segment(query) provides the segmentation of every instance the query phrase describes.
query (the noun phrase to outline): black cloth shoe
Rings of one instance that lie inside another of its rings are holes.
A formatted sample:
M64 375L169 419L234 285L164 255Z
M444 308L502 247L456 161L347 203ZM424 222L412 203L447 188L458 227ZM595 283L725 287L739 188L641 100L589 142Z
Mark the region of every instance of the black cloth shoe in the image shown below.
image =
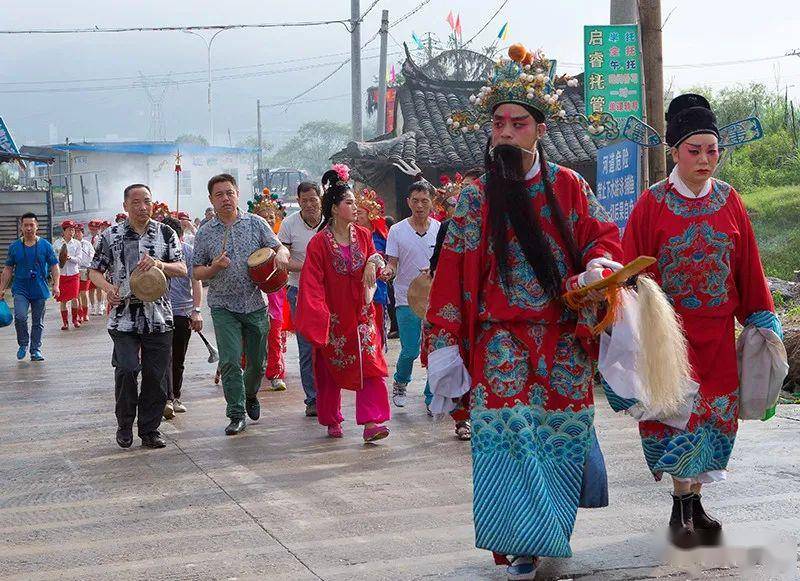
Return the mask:
M698 546L699 542L694 528L693 519L693 511L694 493L690 493L679 496L672 494L673 502L673 506L669 524L669 534L670 542L678 548L685 549L690 549Z
M258 420L260 416L260 402L256 397L246 399L246 411L249 418L254 421Z
M132 428L118 428L116 435L116 441L119 446L123 448L127 448L131 447L133 440Z
M709 516L705 511L701 503L701 496L698 492L693 494L693 525L701 544L711 546L716 546L722 543L722 526L719 521Z
M306 405L306 408L305 413L306 417L317 417L318 413L317 412L316 402L311 402Z
M230 423L225 429L225 434L230 436L231 435L236 435L245 430L246 428L246 420L243 418L236 419L231 419Z
M162 436L159 431L154 431L141 436L142 446L144 447L156 449L166 447L166 442Z
M709 516L705 511L701 503L701 495L698 493L694 493L693 500L693 523L695 530L705 530L720 531L722 527L721 523L717 520Z

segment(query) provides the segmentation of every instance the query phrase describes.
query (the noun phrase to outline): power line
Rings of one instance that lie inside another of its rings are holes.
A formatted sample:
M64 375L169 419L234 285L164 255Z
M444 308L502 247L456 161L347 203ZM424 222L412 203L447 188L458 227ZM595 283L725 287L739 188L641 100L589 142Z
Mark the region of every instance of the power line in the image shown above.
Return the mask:
M70 79L37 80L23 81L8 81L0 82L0 86L46 84L56 84L85 83L130 80L139 79L139 75L131 76ZM238 70L263 67L271 65L313 61L318 60L347 55L349 52L331 53L324 55L318 55L314 56L261 63L214 68L211 72L216 72ZM170 74L171 76L180 75L207 74L207 69L198 69L196 70L175 72ZM159 73L146 76L151 79L162 77L166 77L169 75ZM367 49L368 51L379 50L376 48L372 49ZM324 63L318 66L325 66Z
M422 0L417 6L396 20L390 23L389 28L391 28L404 21L421 10L425 6L430 3L431 0Z
M368 14L371 12L380 1L381 0L374 0L372 3L361 16L359 19L359 23L363 22Z
M0 89L0 94L25 94L48 93L79 93L126 90L143 87L141 80L135 83L106 86L57 87L11 89ZM331 61L330 63L318 63L297 67L218 76L213 78L214 81L219 81L254 78L308 70L315 70L322 66L337 64ZM208 82L205 78L176 80L162 79L155 81L148 78L148 83L152 86L161 84L168 85L188 85ZM371 55L361 60L373 60L378 59L380 55ZM388 54L395 55L400 54L399 50ZM340 65L333 73L337 72L344 65Z
M286 106L286 109L293 104L296 100L312 91L334 76L339 71L351 62L351 58L347 58L337 66L334 70L310 87L294 97L281 104ZM379 29L375 34L361 46L362 50L377 38L380 33Z
M501 4L497 9L490 17L486 22L467 42L462 44L460 48L463 48L470 44L476 37L484 31L499 13L505 6L509 0L503 0Z
M91 28L63 29L39 29L17 30L0 30L0 34L11 35L32 34L71 34L104 33L145 32L159 32L203 30L224 30L258 28L285 28L323 26L333 24L343 24L347 29L350 19L341 20L307 21L276 23L242 24L173 26L165 27L139 27L117 28L101 28L96 26Z
M350 93L344 93L342 94L334 95L334 96L311 99L304 100L300 101L296 101L292 104L302 104L336 100L348 97L350 96ZM279 107L284 106L283 102L261 105L262 108L275 108Z

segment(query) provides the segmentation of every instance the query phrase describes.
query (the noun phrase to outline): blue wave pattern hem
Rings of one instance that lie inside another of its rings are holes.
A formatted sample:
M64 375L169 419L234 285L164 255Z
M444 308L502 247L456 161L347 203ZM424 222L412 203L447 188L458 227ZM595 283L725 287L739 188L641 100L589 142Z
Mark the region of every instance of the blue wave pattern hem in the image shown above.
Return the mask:
M558 557L570 557L572 553L569 545L578 506L583 473L593 422L593 406L581 410L550 411L538 406L519 405L497 409L474 407L471 412L474 498L473 506L477 547L490 550L498 554Z

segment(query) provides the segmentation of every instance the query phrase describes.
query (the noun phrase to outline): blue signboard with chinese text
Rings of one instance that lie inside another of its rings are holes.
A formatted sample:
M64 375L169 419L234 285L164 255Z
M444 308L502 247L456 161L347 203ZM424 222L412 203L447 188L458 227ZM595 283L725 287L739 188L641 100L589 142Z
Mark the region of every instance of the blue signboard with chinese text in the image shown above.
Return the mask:
M596 191L596 197L615 223L623 230L641 191L639 146L627 140L623 140L598 150L597 154Z

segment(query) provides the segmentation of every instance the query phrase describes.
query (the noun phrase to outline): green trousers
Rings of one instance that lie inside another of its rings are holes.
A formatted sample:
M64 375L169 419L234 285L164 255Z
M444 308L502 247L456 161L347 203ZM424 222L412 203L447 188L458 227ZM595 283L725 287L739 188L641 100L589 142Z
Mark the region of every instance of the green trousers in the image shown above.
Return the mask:
M245 417L245 400L256 396L265 373L267 349L266 341L269 329L269 319L266 308L245 314L232 312L222 308L212 308L211 311L220 359L219 363L224 394L227 403L226 416L232 419L240 419ZM243 351L246 358L246 367L243 374L241 366L241 359Z

